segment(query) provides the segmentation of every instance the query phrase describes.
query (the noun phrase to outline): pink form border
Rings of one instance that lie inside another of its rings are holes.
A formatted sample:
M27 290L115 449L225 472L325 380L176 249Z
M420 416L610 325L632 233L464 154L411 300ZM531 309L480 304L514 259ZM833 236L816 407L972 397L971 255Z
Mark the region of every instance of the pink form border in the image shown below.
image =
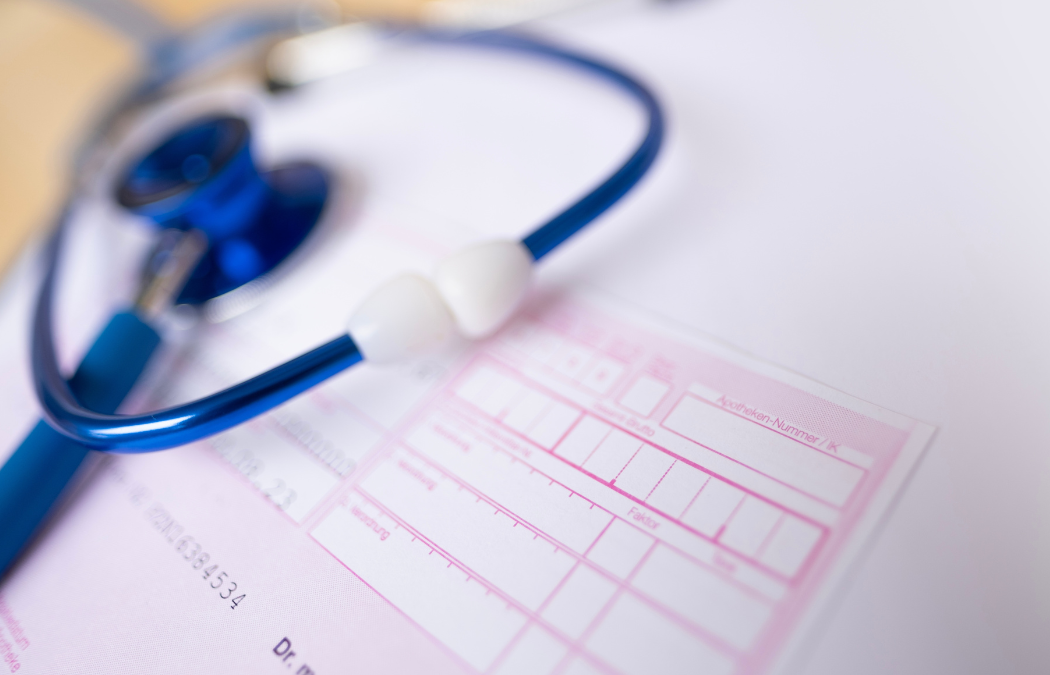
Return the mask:
M796 618L801 618L830 568L834 565L852 530L914 429L899 429L770 377L750 371L703 352L703 347L684 344L657 330L640 329L616 319L616 310L598 312L588 306L559 299L552 310L553 316L531 316L533 322L600 351L632 368L635 376L643 370L636 370L643 357L678 357L701 365L676 374L677 384L650 417L662 419L687 390L680 378L711 383L723 393L789 419L812 431L819 431L855 448L875 455L876 461L846 508L847 513L834 530L834 534L821 542L821 549L807 565L810 569L801 573L802 585L778 604L776 615L760 641L764 647L741 658L741 673L763 673L772 660L780 656L787 641L795 631ZM327 504L320 505L309 520L316 522L339 503L339 496L347 494L396 445L399 438L418 423L420 416L453 387L481 356L494 357L505 366L513 366L492 349L498 336L479 355L461 362L460 368L435 391L395 429L390 430L372 462L367 461L335 490ZM646 344L659 346L624 356L623 335L643 338ZM618 385L605 394L605 398L616 401L631 378L621 377ZM615 331L594 324L588 317L598 314L603 325L614 324ZM613 349L601 348L602 337L613 338ZM645 371L667 381L666 374L653 372L647 367ZM834 418L839 424L827 425L828 417ZM576 316L565 314L570 307ZM785 614L796 615L789 621ZM576 336L584 332L583 341Z
M766 375L749 370L703 351L703 346L685 344L660 332L638 327L618 320L615 308L608 312L572 300L563 300L551 311L529 313L534 323L624 362L624 341L645 344L626 361L628 366L638 367L643 361L647 363L642 371L666 381L673 379L672 389L648 419L662 421L687 391L689 383L698 382L755 407L785 418L812 432L816 432L871 455L876 460L842 511L842 519L832 528L828 529L819 550L793 585L793 591L778 604L775 617L761 638L762 647L742 657L740 673L755 675L765 672L781 654L799 624L794 619L804 615L840 556L897 458L917 427L912 420L909 429L901 429ZM691 362L696 366L677 371L672 379L663 372L652 372L651 365L656 357L676 363ZM609 399L618 400L629 377L607 393ZM752 357L759 365L769 365L760 359ZM773 366L786 374L791 371Z

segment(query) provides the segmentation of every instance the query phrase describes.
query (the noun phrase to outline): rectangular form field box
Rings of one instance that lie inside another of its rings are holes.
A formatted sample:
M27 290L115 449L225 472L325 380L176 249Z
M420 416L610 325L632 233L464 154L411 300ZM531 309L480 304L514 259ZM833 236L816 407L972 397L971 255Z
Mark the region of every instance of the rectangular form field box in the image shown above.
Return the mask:
M402 451L395 454L392 461L381 466L362 482L360 489L423 536L512 599L533 610L539 607L574 565L574 557L535 533L511 516L481 499L454 480L429 467L426 463Z
M376 508L357 496L352 496L349 504L335 509L313 529L312 536L363 581L472 666L482 671L486 670L525 624L528 618L448 561Z
M673 610L706 631L740 650L747 650L754 642L772 614L772 605L755 594L739 587L713 570L695 562L665 546L659 545L646 561L632 581L635 588Z
M746 494L738 488L712 477L706 483L682 517L684 523L701 533L710 538L715 538L744 498Z
M681 461L675 461L646 499L648 504L674 518L680 518L683 512L704 486L709 478L707 474Z
M654 539L633 526L617 518L610 525L587 554L587 558L621 579L626 579L653 545Z
M542 617L552 625L574 639L578 639L598 615L615 593L617 584L585 564L580 564L571 574L551 599L542 611Z
M616 664L617 670L628 675L695 675L700 672L706 675L729 675L734 669L734 662L685 628L630 593L625 593L618 598L612 608L586 642L587 649L604 662ZM644 645L645 649L639 649L637 645Z
M649 416L671 388L669 384L650 376L644 374L639 376L627 391L620 397L619 404L643 416Z
M667 473L674 461L671 456L647 444L643 443L641 447L616 478L616 486L644 502L660 481Z
M515 643L510 651L494 671L494 675L545 675L552 672L568 651L568 647L548 631L532 623L526 629L524 633Z
M516 378L486 365L475 370L454 389L457 395L507 426L548 450L552 449L579 418L582 413L574 407L556 400L523 384Z
M542 474L531 469L529 465L485 442L450 419L435 415L415 429L406 440L408 445L447 470L531 526L541 530L560 543L581 554L587 550L612 519L610 514Z
M692 396L685 395L663 422L664 427L764 474L835 506L840 507L844 505L864 475L864 470L777 433L765 427L732 414Z
M563 675L768 672L837 560L873 499L887 500L886 473L911 426L867 405L743 357L726 356L719 346L649 333L640 339L627 324L589 322L585 314L560 316L547 325L530 318L513 325L463 361L463 369L429 406L384 439L348 498L373 509L363 517L340 505L314 526L314 536L413 621L473 667L489 675L531 672ZM768 420L791 419L795 429L817 429L803 439ZM930 431L915 434L905 470ZM823 436L843 441L824 453ZM900 473L888 485L900 485Z
M555 453L573 464L578 466L582 465L598 446L612 431L612 426L588 415L581 420L557 446Z
M583 468L607 482L612 482L640 448L643 444L638 439L615 428L598 446L583 464Z
M559 442L580 417L582 413L574 407L555 401L546 408L533 425L526 433L527 437L545 449L550 450Z
M749 495L743 501L732 516L719 539L720 543L748 557L755 557L783 516L782 510L760 499Z
M527 390L522 397L514 403L502 420L503 424L520 433L525 434L537 421L544 412L554 402L550 398L532 390Z
M820 528L792 516L787 516L780 523L766 544L759 558L762 563L788 577L795 576L823 534Z

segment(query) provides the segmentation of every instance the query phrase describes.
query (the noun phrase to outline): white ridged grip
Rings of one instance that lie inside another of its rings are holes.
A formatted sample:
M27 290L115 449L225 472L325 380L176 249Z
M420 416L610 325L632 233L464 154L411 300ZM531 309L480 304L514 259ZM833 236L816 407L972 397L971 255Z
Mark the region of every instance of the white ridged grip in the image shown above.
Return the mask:
M466 337L474 339L492 334L508 319L524 296L531 280L533 258L527 249L518 241L493 241L469 247L450 256L440 263L435 274L435 285L451 312L461 333Z
M366 360L375 363L388 363L420 357L436 348L454 332L454 321L444 301L433 284L420 276L408 275L394 279L381 287L365 300L352 316L348 325L348 332Z

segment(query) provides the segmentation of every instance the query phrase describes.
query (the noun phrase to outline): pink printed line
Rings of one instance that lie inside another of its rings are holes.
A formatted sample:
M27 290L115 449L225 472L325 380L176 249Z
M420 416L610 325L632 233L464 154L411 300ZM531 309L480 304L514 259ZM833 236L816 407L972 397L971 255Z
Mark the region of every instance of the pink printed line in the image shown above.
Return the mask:
M650 558L653 552L659 545L663 544L662 540L654 539L648 550L647 550L628 574L624 583L630 585L638 572Z
M672 337L624 322L591 305L562 301L587 321L615 326L604 330L615 330L617 334L630 335L634 346L643 354L653 355L654 351L675 353L671 358L676 362L683 377L696 381L711 382L712 387L740 400L751 400L751 392L762 398L755 405L772 410L775 414L795 420L818 431L821 435L840 438L849 445L856 443L866 446L875 441L879 453L892 459L903 446L911 432L876 420L864 414L805 391L791 385L706 353L691 341ZM541 313L533 310L530 314L537 323L563 335L572 336L574 332L549 320L552 310L546 309ZM728 390L723 386L727 380L739 380L735 391ZM641 342L652 346L642 350ZM639 362L639 358L632 357L631 363ZM785 407L796 413L792 415Z
M307 529L311 529L328 516L357 486L379 466L389 458L397 444L397 437L392 437L388 439L380 439L370 457L366 457L341 483L336 485L326 498L320 502L304 521L304 526L308 525Z
M735 648L723 639L713 634L672 610L658 603L629 585L624 584L610 599L583 633L578 641L570 646L570 651L584 652L586 642L608 614L619 599L625 594L629 594L654 610L670 622L700 638L707 644L725 655L735 660L739 660L745 653ZM601 657L585 652L593 658L601 661Z
M839 511L845 510L846 506L840 507L825 500L805 492L775 477L747 465L742 462L715 449L700 443L672 429L665 427L661 424L661 428L693 444L706 449L726 459L808 498ZM710 475L717 475L699 465L694 462L660 446L650 443L653 446L671 456ZM775 503L730 479L718 475L720 479L737 487L763 500L774 504L779 508L787 510L784 506ZM863 482L863 479L857 485L858 489ZM799 514L795 514L803 518L809 519ZM854 493L858 492L855 487Z
M581 467L586 464L594 455L594 454L608 438L617 427L610 425L610 429L596 444L594 448L583 460L579 466ZM551 454L568 463L572 465L573 464L556 453L552 449ZM588 417L586 414L580 417Z
M513 511L507 508L491 497L483 493L449 470L438 464L415 449L405 443L404 447L410 454L442 474L445 479L455 482L461 490L466 490L491 506L497 509L539 536L557 549L562 550L575 555L571 548L565 544L555 539ZM595 507L607 513L610 517L616 519L615 515L560 483L542 472L533 468L535 472L548 479L552 484L557 484L570 492L570 496L576 496ZM509 455L514 461L522 461L512 455Z
M363 489L358 488L357 492L404 529L446 559L460 571L483 586L490 592L498 596L509 609L513 609L524 615L530 620L540 624L561 637L567 642L571 642L571 638L563 633L556 627L550 624L540 617L538 613L528 608L509 596L494 584L444 549L431 539L421 533Z
M717 650L734 659L739 658L741 652L707 630L639 591L631 585L634 577L645 564L658 546L668 546L665 542L657 540L651 546L624 581L619 581L617 590L584 631L578 640L570 642L569 652L559 665L555 672L563 671L563 666L569 662L573 656L584 655L605 665L598 657L586 651L585 643L601 623L616 602L626 592L653 609L670 621L698 637ZM618 672L610 666L605 667L612 672ZM774 613L779 608L774 603Z
M598 508L611 515L612 519L590 545L581 557L586 558L590 551L615 520L619 520L648 535L653 536L650 532L643 530L627 520L612 513L603 507L576 493L566 486L512 453L495 444L489 444L489 447L508 456L512 461L521 462L537 473L592 504L592 508ZM686 557L695 563L717 574L725 581L733 585L750 596L766 601L770 599L754 589L729 576L721 569L697 558L673 544L659 537L655 537L662 544ZM713 544L722 554L727 555L735 564L748 563L748 558L700 533L691 527L667 516L661 511L642 504L698 537ZM555 454L560 460L616 492L640 504L636 498L613 485L608 484L593 474L568 462ZM465 483L462 479L425 457L420 458L444 474L453 478L462 487ZM792 587L791 581L775 570L768 569L765 565L750 561L757 567L765 570L777 579L786 582ZM505 509L507 513L524 524L535 533L538 529L513 512ZM468 486L466 489L498 507L498 502ZM605 573L600 567L595 567L600 573L616 583L619 583L619 578ZM406 445L405 447L414 455L419 456L418 452ZM563 547L565 551L575 556L575 552L567 547ZM551 543L558 543L544 535Z
M569 571L558 583L547 597L537 608L536 613L540 616L555 596L557 595L580 566L582 564L580 560L577 560Z
M756 644L755 650L767 651L767 647L772 647L768 644L768 640L772 638L771 631L778 633L782 631L776 629L775 626L781 626L786 625L783 623L789 619L782 610L774 613L774 615L764 632L765 637L760 643ZM453 385L453 382L461 381L481 359L492 360L484 355L479 355L473 359L470 363L459 372L458 376L452 379L443 387L441 389L439 393L435 393L430 399L432 400L445 393L451 400L452 396L450 390ZM803 569L809 570L814 565L816 560L823 554L818 555L818 550L823 549L823 548L830 536L830 532L825 528L819 524L816 526L820 527L822 532L821 541L815 549ZM525 379L529 384L530 388L538 389L552 396L555 399L566 403L566 399L560 395L552 392L544 386L537 383L526 377L518 370L517 375L519 379ZM658 448L678 461L682 461L686 464L700 470L707 475L712 476L711 472L703 469L694 463L670 452L663 448ZM499 425L502 430L522 439L528 447L536 447L537 444L512 429ZM670 522L674 522L704 539L706 538L674 518L669 518ZM422 414L425 407L423 404L416 408L416 414L411 417L414 419L418 419ZM522 461L527 463L527 461L520 458L516 455L501 448L499 449L509 455L515 461ZM799 597L792 601L787 601L786 599L780 603L782 607L786 601L787 605L793 606L803 599ZM638 501L631 495L627 494L613 486L609 486L614 490L633 500ZM623 430L624 432L649 444L652 445L649 441L640 438L635 434L627 430ZM764 499L752 491L745 488L741 488L745 493L750 494L760 499ZM494 365L503 369L511 370L505 363L498 362ZM473 406L457 396L455 400L456 400L472 408L476 409L476 406ZM617 583L619 590L616 597L619 597L619 594L623 592L624 586L625 585ZM396 447L392 444L388 444L384 450L387 451L382 454L388 454L391 448ZM662 613L666 614L666 610L659 605L652 605L655 607ZM686 553L686 556L705 567L709 567L701 561L697 561ZM736 557L735 552L730 551L726 553L731 558ZM582 417L574 421L574 426L578 424L582 421ZM640 598L648 604L654 604L644 597ZM802 516L801 519L813 523L810 519ZM790 586L798 590L799 586L795 583ZM598 480L602 483L605 481L601 481L596 476L590 475L593 479ZM769 476L770 479L782 484L784 483ZM482 416L488 419L492 419L487 416L482 410ZM409 425L408 423L399 426L403 429ZM725 482L736 485L733 481L726 480ZM555 634L561 635L560 631L554 630ZM715 570L722 576L723 574L721 570ZM751 592L751 588L743 587L747 591ZM805 585L812 586L812 579L811 581ZM546 450L540 447L537 451L544 451ZM571 657L571 656L566 658L566 664ZM697 632L694 630L690 627L690 632ZM854 494L858 494L863 490L859 490ZM786 486L793 490L796 488L788 486ZM677 547L669 546L669 548L675 549ZM585 657L582 652L578 655ZM573 407L576 407L575 404L570 402ZM592 661L592 659L588 657L587 661ZM696 442L689 439L692 444ZM652 510L659 512L658 508ZM715 451L711 450L717 454L722 454ZM564 458L558 457L564 462ZM663 545L669 545L665 541ZM651 508L647 504L646 508ZM541 623L545 626L545 621ZM599 664L604 668L604 664ZM606 611L610 605L607 605ZM578 649L574 649L574 651L579 651ZM589 563L588 567L592 567ZM806 575L802 575L803 579ZM753 649L751 653L755 653ZM571 463L566 462L566 463L571 465ZM603 576L609 576L604 574L603 574ZM746 468L753 470L749 467ZM378 457L376 461L378 463ZM738 484L737 487L741 487Z
M594 474L572 463L556 454L551 455L599 483L625 497L666 518L669 522L682 528L697 537L712 544L721 552L738 564L742 561L746 561L763 570L776 579L786 583L791 587L797 586L796 582L774 569L754 558L750 558L722 544L717 540L721 530L712 538L700 532L691 526L677 519L670 516L661 510L653 507L641 501L636 497L616 486L608 483ZM715 572L728 582L736 586L745 592L757 598L768 600L766 596L760 594L750 587L729 576L722 570L705 562L682 550L673 544L657 536L662 543L692 560L697 564ZM506 454L514 461L519 461L526 464L534 471L554 482L560 484L568 490L567 486L553 479L524 460L496 445L489 445L497 450ZM702 491L709 483L712 475L701 469L709 478L682 512L686 512ZM802 566L793 579L801 579ZM625 519L613 516L644 532ZM587 553L600 538L600 534L588 549ZM816 544L810 554L812 556L818 548ZM609 512L605 508L590 502L596 507ZM824 530L823 526L813 523L817 527ZM456 415L455 411L450 411L452 415ZM740 505L734 508L734 513ZM749 493L744 488L740 489Z
M756 550L755 555L755 559L760 559L769 543L785 521L787 516L786 513L782 513L773 527ZM812 555L813 551L811 550L809 555Z
M797 579L806 579L810 572L810 569L820 557L827 542L831 539L832 535L831 531L826 530L822 531L817 541L813 546L809 554L799 568L795 575ZM843 540L848 534L848 530L842 536Z
M526 434L536 427L547 413L552 409L555 403L554 401L549 401L536 417L524 428L522 433ZM520 397L523 398L529 392L527 391ZM575 427L575 422L571 425Z
M405 520L384 505L375 497L359 486L355 491L413 537L413 541L418 540L437 553L449 562L448 568L453 566L468 577L468 581L474 580L483 585L489 592L493 592L502 599L507 607L517 610L527 615L531 613L527 608L508 596L491 582L468 566L413 527Z
M663 481L668 474L675 463L673 460L672 462L661 476L660 478L650 491L647 494L643 501L647 501ZM699 489L697 493L698 495L700 490ZM690 504L691 506L692 501L691 499ZM706 486L706 480L704 485ZM694 497L695 500L695 494Z
M640 446L632 455L631 457L624 465L616 475L608 482L611 486L619 477L622 473L627 467L633 461L640 451L642 446Z
M602 665L607 672L619 673L614 668L599 657L587 651L586 646L587 641L623 595L630 592L626 585L620 585L603 607L599 611L581 634L578 640L571 643L569 651L555 672L563 672L573 657L583 656Z
M722 544L717 540L721 530L712 538L684 522L671 516L663 511L648 504L617 486L609 483L600 477L554 453L553 456L601 484L636 503L662 516L672 523L688 531L698 537L712 544L734 557L738 557L749 561L775 577L791 585L792 579L785 576L777 570L771 568L757 560L745 556ZM746 493L768 503L773 503L743 487L737 486ZM690 463L690 464L710 477L715 476L704 469ZM703 486L690 502L690 506L703 490ZM813 523L818 529L827 530L824 526L818 523ZM661 539L663 543L676 549L672 544ZM787 513L786 509L774 504L779 509ZM734 509L733 514L740 507L739 503ZM745 586L741 586L749 591L754 590ZM808 518L801 517L801 519L811 522ZM689 506L682 512L688 511ZM688 556L695 560L692 555ZM724 481L731 484L731 481ZM697 561L703 565L702 561ZM681 552L687 555L689 553Z
M385 602L397 613L402 616L405 620L433 643L443 652L469 672L478 672L473 666L468 663L457 653L418 623L347 565L337 556L316 538L311 531L310 536L314 542L377 596Z
M726 528L728 526L739 511L746 499L746 497L741 499L734 507L723 523L719 528L714 538L719 541Z
M373 503L376 507L447 559L465 574L477 580L488 589L501 597L507 604L551 630L571 643L572 639L557 628L547 623L539 614L539 610L533 611L508 596L494 584L444 549L434 541L421 533L385 506L363 488L358 487L356 491ZM654 600L634 590L633 595L646 604L652 607L680 626L700 636L717 647L722 641L702 628L680 617L668 608L664 607ZM630 580L657 545L668 545L661 540L655 542L625 581L621 580L567 548L562 549L578 561L573 569L580 564L584 564L608 579L622 589L628 588ZM480 494L470 486L464 485L441 468L434 465L425 458L420 458L427 464L433 466L450 480L454 481L489 504L495 506L486 496ZM732 579L726 579L746 592L767 602L769 600ZM538 536L541 536L550 543L551 539L523 521L519 521ZM715 569L686 555L697 563L709 569ZM571 573L571 569L561 580L562 584ZM506 514L518 520L511 512L504 510ZM637 529L633 524L622 521ZM613 520L623 520L614 516Z
M837 552L848 538L861 514L860 508L871 498L886 472L884 457L873 467L871 475L867 474L854 491L842 508L843 517L836 525L834 530L815 523L811 519L788 510L786 511L805 521L818 526L821 532L820 539L804 564L796 575L797 582L791 584L793 598L785 598L782 602L794 607L802 607L812 596L822 577L831 567L836 559ZM759 378L768 385L775 385L779 393L777 400L781 403L797 401L800 395L803 402L815 402L831 406L834 409L821 414L833 416L833 429L840 429L843 424L850 424L854 418L864 422L873 422L870 418L796 389L755 373L754 378ZM762 640L752 651L744 665L750 673L761 663L769 660L775 653L776 645L781 644L792 629L790 617L781 613L776 613L764 631ZM856 437L858 433L870 431L880 431L877 440L880 448L884 446L884 442L894 441L895 448L890 457L895 456L910 434L889 428L882 424L876 423L878 430L865 428L852 430L847 436ZM673 351L680 354L686 362L695 355L696 346L671 340L663 340L662 344L674 347ZM553 324L544 321L533 312L531 317L543 327L563 336L572 335L568 329L557 323ZM642 331L636 330L621 323L616 323L620 328L624 328L630 334L637 334L651 340L654 336L651 331ZM682 372L690 377L701 380L705 379L695 366L685 366ZM690 461L669 452L667 454L686 464L702 471L709 476L714 475ZM603 313L591 312L584 307L585 314L596 313L603 321L608 317ZM886 438L883 429L893 432L893 438ZM827 436L837 436L826 428L822 435ZM781 389L788 389L791 395L787 399ZM752 491L743 488L743 492L756 496ZM741 371L740 367L727 364L736 371ZM783 482L769 476L768 478L783 485ZM639 358L632 358L630 363L639 362ZM726 480L725 482L741 487L732 481ZM848 419L841 418L841 413L845 413ZM643 355L650 350L640 350ZM898 439L896 435L902 435L904 439ZM567 657L563 665L568 662L571 657ZM733 558L734 554L730 552L728 557ZM722 454L709 448L715 454ZM794 491L795 487L785 486ZM705 359L701 365L707 364ZM737 463L733 458L727 458ZM687 530L693 530L685 526Z
M347 495L379 466L391 456L398 443L423 415L434 401L438 399L456 383L460 381L480 356L476 356L461 366L457 374L450 376L443 386L436 387L430 392L422 396L413 408L379 440L373 450L332 492L324 504L319 504L311 514L315 523L320 521L339 505L339 500ZM348 405L350 404L337 394L338 398ZM304 517L304 524L311 519Z
M619 518L614 516L606 525L602 530L600 534L595 539L586 550L583 555L584 559L588 556L593 548L596 544L602 537L616 520L623 520Z
M704 473L706 477L704 482L690 500L686 507L682 510L681 517L690 510L696 501L710 483L713 477L711 474ZM687 527L684 523L681 523L683 527Z
M525 387L539 388L542 393L560 401L568 406L576 409L582 416L576 423L582 422L582 417L590 416L632 437L640 442L653 448L710 476L717 477L724 482L731 484L749 495L768 503L782 510L789 512L821 529L826 529L823 525L778 503L774 502L754 491L693 462L662 446L658 445L652 441L616 424L612 421L595 415L592 411L580 409L576 403L549 389L542 384L537 383L519 370L489 357L489 361L498 369L506 371L527 383ZM679 433L665 427L661 422L661 427L674 434L694 444L707 449L731 461L771 480L793 491L838 510L839 507L802 491L774 477L764 473L718 451L698 443ZM501 427L529 444L553 455L558 456L553 450L548 451L540 446L534 441L511 428L506 426L469 402L457 396L456 399L471 408L478 411L481 415L498 423ZM679 523L678 519L670 516L657 509L653 509L672 520ZM586 463L597 449L601 441L582 463ZM585 471L587 473L607 486L607 482ZM629 497L633 500L638 501L636 497L620 491L624 495ZM854 491L855 495L859 490L862 480ZM481 360L484 356L479 356L476 360Z
M533 621L527 621L504 647L485 671L486 674L491 674L495 672L531 626L533 625Z
M749 422L799 444L809 449L815 450L823 454L847 465L861 470L867 473L868 469L849 462L836 454L804 442L773 427L760 423L753 419L739 414L723 406L718 405L686 391L678 402L688 397L720 410L727 412L739 418ZM661 427L666 428L661 422Z

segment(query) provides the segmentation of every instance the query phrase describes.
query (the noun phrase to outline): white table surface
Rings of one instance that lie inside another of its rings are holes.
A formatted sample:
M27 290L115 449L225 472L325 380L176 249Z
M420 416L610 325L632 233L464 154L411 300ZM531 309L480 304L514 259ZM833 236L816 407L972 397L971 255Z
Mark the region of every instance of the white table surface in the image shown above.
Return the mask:
M802 671L811 674L1050 673L1050 341L1050 76L1049 6L1034 2L972 4L927 0L859 3L712 0L666 4L628 12L614 6L543 21L544 27L618 58L655 84L670 110L669 150L649 182L587 242L601 253L575 246L551 266L583 275L593 284L835 387L940 427L938 434L881 532L830 612Z
M669 111L668 148L647 182L583 241L575 241L550 261L549 278L573 277L854 395L938 426L938 434L889 519L828 613L800 672L817 674L1050 673L1050 368L1050 264L1050 100L1048 6L1034 2L952 3L942 0L887 0L864 3L698 0L594 7L539 21L536 27L615 58L654 84ZM522 223L542 214L512 208L497 194L479 202L465 221L477 221L489 213L516 213ZM550 184L580 167L570 161L551 171ZM375 161L377 194L384 190L381 161ZM535 203L527 191L520 204Z

